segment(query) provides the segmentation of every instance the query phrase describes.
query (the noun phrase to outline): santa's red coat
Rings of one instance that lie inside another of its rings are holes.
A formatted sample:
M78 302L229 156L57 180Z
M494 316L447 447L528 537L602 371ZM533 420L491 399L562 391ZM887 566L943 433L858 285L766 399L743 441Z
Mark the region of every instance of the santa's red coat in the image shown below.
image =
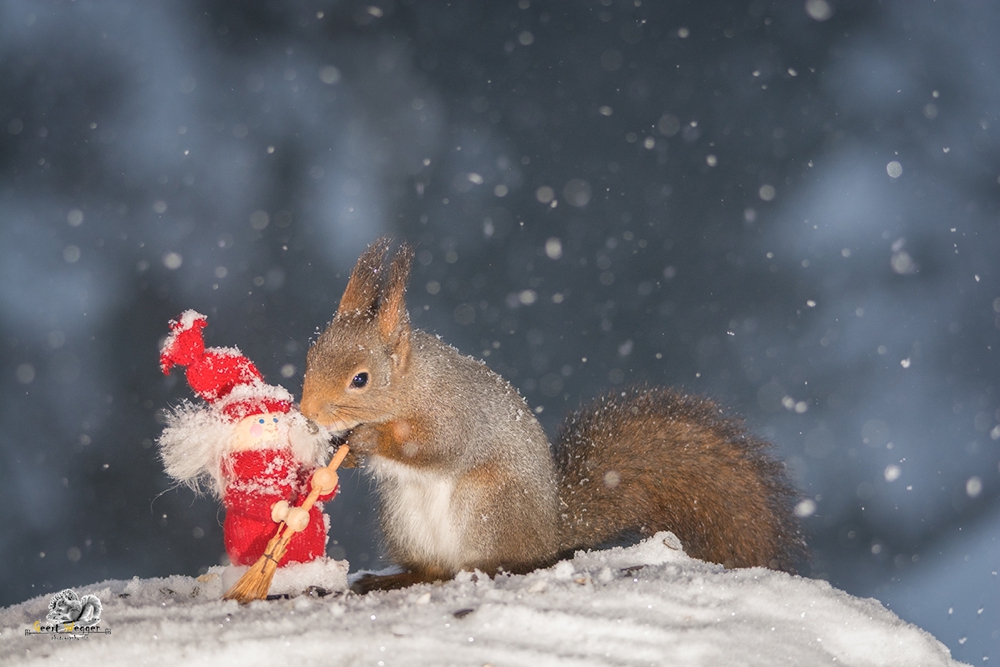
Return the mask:
M276 533L280 524L271 520L272 507L278 501L285 500L292 506L298 506L310 491L310 479L314 468L299 464L288 449L269 449L236 451L227 456L223 468L225 483L223 500L226 510L224 525L224 542L231 562L236 565L251 565L263 555L268 542ZM307 528L292 537L279 566L297 562L308 562L326 554L327 530L327 517L322 513L320 503L332 499L339 490L339 486L330 493L321 496L310 511L310 519Z

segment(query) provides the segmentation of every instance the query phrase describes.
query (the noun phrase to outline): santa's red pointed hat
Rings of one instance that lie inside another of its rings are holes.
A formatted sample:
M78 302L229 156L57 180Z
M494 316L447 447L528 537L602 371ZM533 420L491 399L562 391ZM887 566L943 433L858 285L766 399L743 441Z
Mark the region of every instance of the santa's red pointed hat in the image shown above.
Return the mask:
M283 387L266 384L257 367L236 348L205 348L202 331L207 324L207 317L193 310L187 310L169 324L170 332L161 351L160 362L163 373L168 374L175 365L187 368L186 375L190 387L196 394L217 407L233 422L249 416L274 412L283 413L290 411L293 397Z

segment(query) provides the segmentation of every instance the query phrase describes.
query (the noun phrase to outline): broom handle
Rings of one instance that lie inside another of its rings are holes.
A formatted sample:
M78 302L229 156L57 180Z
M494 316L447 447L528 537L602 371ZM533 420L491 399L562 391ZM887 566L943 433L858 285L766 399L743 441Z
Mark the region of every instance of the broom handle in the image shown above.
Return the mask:
M326 467L331 472L335 471L344 461L350 448L346 445L341 445L333 455ZM283 552L285 546L295 533L284 521L281 521L281 529L270 539L282 542L281 547ZM316 499L319 498L319 486L313 486L312 489L299 506L302 509L308 512L316 503ZM266 553L274 554L274 551L268 543Z
M326 468L332 472L337 470L345 458L350 448L345 444L340 446L331 459ZM305 511L309 511L315 503L320 494L319 487L313 486L312 490L305 500L298 506Z

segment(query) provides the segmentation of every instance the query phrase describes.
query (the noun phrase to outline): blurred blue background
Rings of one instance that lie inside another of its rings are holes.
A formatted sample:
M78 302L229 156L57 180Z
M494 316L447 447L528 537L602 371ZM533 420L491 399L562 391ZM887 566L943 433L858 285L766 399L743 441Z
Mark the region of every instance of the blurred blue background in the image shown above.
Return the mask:
M1000 212L1000 6L987 2L658 2L639 0L464 2L148 2L8 0L0 5L0 365L0 605L101 579L196 574L223 558L219 503L170 486L155 452L164 409L191 395L182 378L160 376L156 354L168 320L189 307L209 314L208 344L239 346L271 380L298 394L308 341L331 318L356 255L381 233L410 241L418 250L408 303L415 323L487 362L517 386L551 434L565 412L614 384L664 383L715 396L773 442L808 501L799 506L815 556L808 573L854 594L879 598L903 618L931 631L965 662L1000 657L1000 398L998 390ZM350 472L334 505L331 553L365 569L382 564L367 481Z

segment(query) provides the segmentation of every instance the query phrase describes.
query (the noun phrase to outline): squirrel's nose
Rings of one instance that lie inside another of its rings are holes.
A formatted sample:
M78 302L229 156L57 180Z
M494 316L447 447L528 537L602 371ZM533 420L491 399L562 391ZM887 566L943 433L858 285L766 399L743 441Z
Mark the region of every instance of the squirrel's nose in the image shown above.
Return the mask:
M322 392L318 391L307 375L304 382L302 398L300 405L300 411L305 417L323 425L323 408L326 402L322 396Z

